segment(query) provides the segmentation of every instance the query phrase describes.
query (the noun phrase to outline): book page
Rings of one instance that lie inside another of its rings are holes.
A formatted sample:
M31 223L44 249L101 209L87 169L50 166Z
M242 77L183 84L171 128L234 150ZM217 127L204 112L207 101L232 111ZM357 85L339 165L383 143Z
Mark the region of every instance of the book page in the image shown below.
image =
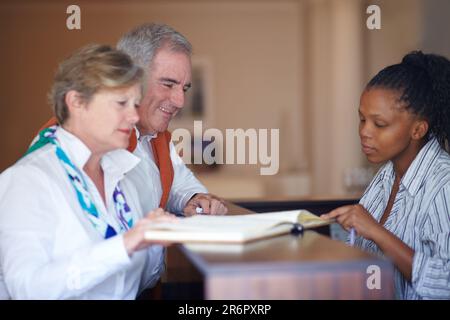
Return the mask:
M271 236L289 233L294 223L299 223L306 229L329 224L331 222L320 218L305 210L294 210L290 211L285 211L244 215L213 216L209 215L198 215L190 217L181 218L175 222L156 223L151 225L145 235L147 240L155 240L179 242L230 242L240 243Z
M281 211L265 213L246 215L247 216L251 216L255 219L260 219L277 221L282 222L282 221L294 223L299 223L305 228L312 228L326 225L330 224L334 222L334 220L326 220L319 217L306 210L292 210L288 211Z
M298 217L298 221L305 229L328 225L335 222L335 220L334 219L330 220L326 220L319 217L307 211L303 210Z
M253 215L229 216L216 216L198 215L181 219L176 222L158 223L151 225L145 235L147 240L175 241L176 242L233 242L237 243L249 241L254 239L286 233L288 233L292 227L292 223L278 220L268 219L254 219Z
M160 230L187 231L207 230L220 232L223 231L235 231L242 232L254 230L260 230L272 227L283 222L283 220L277 219L254 219L255 215L234 215L226 216L204 215L200 215L184 218L180 218L180 220L176 222L172 222L156 223L149 227L149 230L156 229Z

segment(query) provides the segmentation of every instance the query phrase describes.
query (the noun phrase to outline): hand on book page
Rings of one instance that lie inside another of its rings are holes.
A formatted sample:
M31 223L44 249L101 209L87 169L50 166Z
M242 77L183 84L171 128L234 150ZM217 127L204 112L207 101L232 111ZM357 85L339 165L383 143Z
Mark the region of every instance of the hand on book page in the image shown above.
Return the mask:
M331 223L331 221L322 219L304 210L289 211L244 215L211 216L198 215L184 218L175 223L159 223L151 225L145 234L145 238L150 241L165 241L182 243L199 242L226 243L242 243L283 234L286 234L290 232L294 224L299 223L306 229L325 225Z

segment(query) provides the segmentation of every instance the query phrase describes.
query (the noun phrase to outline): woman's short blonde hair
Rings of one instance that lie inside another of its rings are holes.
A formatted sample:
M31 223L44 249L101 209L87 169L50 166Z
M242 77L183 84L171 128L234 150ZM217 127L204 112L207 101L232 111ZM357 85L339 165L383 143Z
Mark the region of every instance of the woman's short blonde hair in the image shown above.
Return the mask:
M65 100L65 95L71 90L76 90L84 101L88 102L99 89L128 87L138 83L142 84L143 72L141 68L134 64L130 57L125 53L106 45L91 44L78 50L60 64L55 75L53 86L49 94L49 98L53 108L54 113L60 125L64 123L70 115Z

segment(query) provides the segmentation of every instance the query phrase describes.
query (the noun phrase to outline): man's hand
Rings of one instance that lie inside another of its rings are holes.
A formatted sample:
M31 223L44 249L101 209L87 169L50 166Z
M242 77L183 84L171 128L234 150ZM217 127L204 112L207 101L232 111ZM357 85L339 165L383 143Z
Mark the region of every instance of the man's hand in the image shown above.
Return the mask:
M197 214L196 208L201 208L204 215L205 214L218 215L222 215L227 214L228 210L223 200L211 194L198 193L192 197L187 203L183 211L186 216L189 216Z

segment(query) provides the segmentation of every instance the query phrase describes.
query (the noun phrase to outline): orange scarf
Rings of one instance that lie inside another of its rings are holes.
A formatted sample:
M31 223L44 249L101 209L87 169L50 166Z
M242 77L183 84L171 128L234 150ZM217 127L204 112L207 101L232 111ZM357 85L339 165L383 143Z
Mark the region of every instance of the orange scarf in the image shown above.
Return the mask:
M160 177L162 189L162 196L160 202L159 207L164 208L166 207L174 176L174 172L170 156L170 149L171 133L167 130L161 133L158 133L156 138L154 138L150 141L156 165L160 172ZM128 151L132 152L136 149L137 141L136 130L133 130L130 136L129 141ZM53 117L43 125L39 130L40 131L51 126L58 124L56 118Z

